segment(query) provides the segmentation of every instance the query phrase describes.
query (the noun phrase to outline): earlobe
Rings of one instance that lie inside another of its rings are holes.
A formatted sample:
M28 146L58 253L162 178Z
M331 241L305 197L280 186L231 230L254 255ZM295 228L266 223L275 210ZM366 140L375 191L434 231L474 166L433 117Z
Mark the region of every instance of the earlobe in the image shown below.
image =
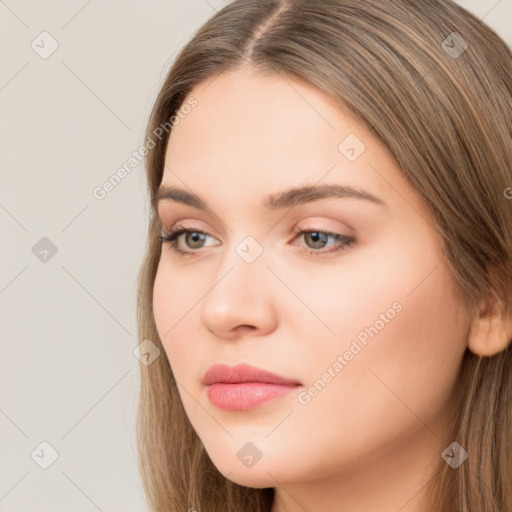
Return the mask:
M490 308L488 302L486 307L482 308L472 324L468 339L468 347L470 351L479 356L484 357L489 357L497 354L505 350L511 342L512 338L512 316L505 314L501 304L496 300Z

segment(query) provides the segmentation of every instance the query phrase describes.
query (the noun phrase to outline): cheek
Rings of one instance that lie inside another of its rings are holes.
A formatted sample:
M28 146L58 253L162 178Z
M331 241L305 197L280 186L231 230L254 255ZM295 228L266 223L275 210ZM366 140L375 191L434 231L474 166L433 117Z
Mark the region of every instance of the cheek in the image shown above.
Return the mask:
M372 339L382 339L394 333L390 342L402 340L406 348L414 348L414 339L431 339L432 350L450 350L446 345L446 338L459 329L463 319L461 306L453 293L454 279L448 272L444 257L434 238L425 227L418 225L406 229L389 231L372 244L347 254L339 268L332 267L319 270L319 282L326 284L309 292L305 286L302 292L336 334L324 338L333 349L348 348L352 339L357 338L367 347ZM421 346L416 346L418 358L424 356ZM394 352L394 356L400 359L403 353Z
M318 265L314 273L300 270L295 278L291 275L286 275L287 281L293 283L296 294L307 304L309 311L305 309L301 301L287 301L280 305L284 325L295 325L294 339L304 341L296 343L294 348L301 354L297 361L310 361L308 365L300 364L302 374L312 380L319 377L319 372L346 352L352 350L347 356L352 362L349 366L357 366L356 360L363 360L371 353L377 353L380 358L402 358L405 354L393 345L408 339L413 343L411 336L421 334L421 330L416 329L429 313L425 306L433 302L435 306L444 307L438 300L446 301L447 297L439 294L436 287L417 286L438 264L437 254L432 251L418 251L417 242L411 244L403 243L397 251L397 238L387 233L380 241L347 253L336 265ZM388 347L389 352L379 353L377 347Z
M360 251L357 271L344 273L342 278L331 280L325 295L324 317L337 334L327 335L301 352L301 359L307 362L307 382L320 390L307 407L321 415L335 418L331 426L323 425L325 435L329 435L329 428L344 429L357 439L364 428L366 441L378 442L391 435L396 436L421 426L419 418L426 423L433 422L444 411L452 395L466 346L467 321L461 306L452 292L452 278L430 239L413 239L396 250L396 245L380 246L378 257L364 257ZM345 358L340 369L338 356Z
M179 277L178 273L172 271L170 265L164 260L160 262L154 282L153 295L153 308L156 327L160 338L174 374L178 377L181 368L187 364L187 352L181 349L178 339L184 341L189 338L186 329L187 323L194 313L190 306L194 303L191 298L184 297L190 294L191 285ZM182 343L183 348L186 343Z
M172 286L168 286L167 283L170 283L168 272L163 269L162 264L160 264L156 274L153 289L153 308L155 323L161 340L165 345L165 333L174 325L175 319L173 304L176 303Z
M156 273L153 291L153 307L155 320L162 342L166 342L167 338L172 337L175 331L180 329L182 322L197 313L194 306L204 293L204 286L198 278L195 283L197 273L181 272L172 262L169 255L163 253Z

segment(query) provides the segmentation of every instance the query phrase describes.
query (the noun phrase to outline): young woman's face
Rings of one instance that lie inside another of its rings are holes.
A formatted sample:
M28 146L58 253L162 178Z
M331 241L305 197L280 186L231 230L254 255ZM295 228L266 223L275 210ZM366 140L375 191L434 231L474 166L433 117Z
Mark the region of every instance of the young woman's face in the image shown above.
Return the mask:
M409 473L412 467L436 463L447 445L448 426L454 415L454 396L470 321L454 293L453 283L422 199L405 178L391 155L364 126L338 108L334 102L313 87L288 78L259 75L245 69L219 76L196 88L190 96L196 99L170 134L162 186L197 195L207 209L167 197L160 200L158 211L165 231L180 225L194 233L178 236L176 253L168 242L163 244L153 294L155 321L180 392L187 415L215 465L229 479L246 486L266 487L343 475L346 483L362 470L368 479L384 468L390 476L396 468ZM295 386L223 384L210 388L201 381L209 368L220 363L233 366L243 362L300 383ZM372 196L376 200L340 194L323 197L326 186L351 187ZM257 401L263 394L279 390L284 392L267 401ZM288 190L314 186L311 192L290 194Z

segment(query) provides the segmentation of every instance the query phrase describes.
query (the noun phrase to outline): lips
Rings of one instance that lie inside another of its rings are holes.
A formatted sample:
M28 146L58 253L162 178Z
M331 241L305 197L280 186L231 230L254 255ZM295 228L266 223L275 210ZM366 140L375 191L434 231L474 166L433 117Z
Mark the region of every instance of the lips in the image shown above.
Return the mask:
M303 385L300 381L286 378L263 369L246 364L239 364L233 367L223 364L216 364L207 371L202 381L204 385L209 385L219 383L227 383L232 384L236 383L253 382L267 383L285 385L291 386L296 385Z
M211 403L221 409L232 411L244 411L258 407L290 393L302 384L299 380L289 379L271 372L245 364L241 364L231 367L224 364L218 364L211 367L206 373L202 382L207 386L207 395Z

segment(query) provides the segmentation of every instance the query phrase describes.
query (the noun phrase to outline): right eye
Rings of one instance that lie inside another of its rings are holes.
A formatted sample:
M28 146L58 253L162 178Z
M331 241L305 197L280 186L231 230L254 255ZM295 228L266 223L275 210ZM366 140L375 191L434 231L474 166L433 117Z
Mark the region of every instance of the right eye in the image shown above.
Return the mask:
M181 225L177 225L169 230L162 229L162 232L159 238L163 244L169 244L172 251L179 255L193 255L195 251L192 249L199 249L205 245L194 246L194 244L202 242L210 235L204 231L197 229L191 229L185 228ZM187 240L187 244L193 251L186 251L179 248L179 239L182 235L186 235L184 240Z

